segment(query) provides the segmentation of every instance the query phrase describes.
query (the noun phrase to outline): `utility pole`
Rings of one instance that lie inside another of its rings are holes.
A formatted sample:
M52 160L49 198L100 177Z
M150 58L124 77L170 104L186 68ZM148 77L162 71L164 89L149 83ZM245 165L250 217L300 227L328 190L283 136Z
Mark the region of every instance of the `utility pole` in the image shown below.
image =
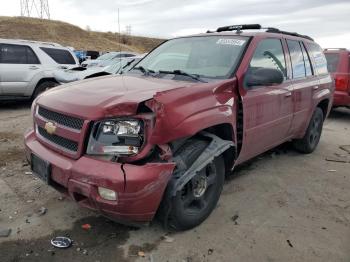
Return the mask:
M50 12L48 0L20 0L21 16L32 17L37 17L43 19L50 19Z

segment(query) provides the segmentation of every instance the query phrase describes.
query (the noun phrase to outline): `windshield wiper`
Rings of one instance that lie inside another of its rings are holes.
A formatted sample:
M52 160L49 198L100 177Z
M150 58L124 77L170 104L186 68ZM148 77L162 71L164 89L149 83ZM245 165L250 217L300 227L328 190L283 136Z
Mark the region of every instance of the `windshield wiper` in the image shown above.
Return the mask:
M146 75L150 75L150 73L155 73L155 71L153 70L147 69L142 66L137 66L139 67L135 67L131 70L138 70L145 74Z
M168 71L164 70L160 70L157 72L167 74L181 75L189 77L195 80L200 82L207 83L207 82L200 78L200 75L196 74L191 74L181 70L176 69L178 70Z

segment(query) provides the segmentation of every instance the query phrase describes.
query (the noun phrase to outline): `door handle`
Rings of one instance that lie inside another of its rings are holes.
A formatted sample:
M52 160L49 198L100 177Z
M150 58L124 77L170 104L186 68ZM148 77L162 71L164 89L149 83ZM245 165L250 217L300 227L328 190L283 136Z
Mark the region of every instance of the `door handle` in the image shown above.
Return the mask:
M313 90L318 90L319 88L319 86L313 86Z
M292 92L287 92L286 94L285 92L285 97L290 97L292 94Z
M36 66L35 66L29 66L29 69L34 70L36 70L40 68Z

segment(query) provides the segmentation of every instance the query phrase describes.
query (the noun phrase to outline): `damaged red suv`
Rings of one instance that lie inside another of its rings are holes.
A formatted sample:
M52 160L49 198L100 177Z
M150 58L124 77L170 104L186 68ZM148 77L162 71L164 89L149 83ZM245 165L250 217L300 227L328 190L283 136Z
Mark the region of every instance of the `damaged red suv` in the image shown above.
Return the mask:
M115 220L125 223L143 223L151 221L157 213L166 226L179 230L185 230L198 225L206 219L215 207L222 191L225 175L231 173L234 167L286 141L294 141L295 148L302 153L310 153L314 151L320 139L323 123L331 107L333 94L332 81L327 69L326 60L320 47L309 37L272 28L263 28L259 25L240 25L219 28L214 32L169 40L157 47L125 75L95 78L57 87L46 92L37 98L32 105L34 128L25 135L26 155L31 164L32 170L48 184L70 196L82 206L98 211ZM257 32L248 29L262 29Z

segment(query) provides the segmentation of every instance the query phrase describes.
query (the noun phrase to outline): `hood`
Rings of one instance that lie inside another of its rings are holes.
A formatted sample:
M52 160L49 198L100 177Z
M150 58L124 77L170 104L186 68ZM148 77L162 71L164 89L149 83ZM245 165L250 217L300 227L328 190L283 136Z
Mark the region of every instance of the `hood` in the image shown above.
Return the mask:
M183 81L177 81L166 79L162 79L136 75L115 75L113 76L99 77L76 82L56 87L42 94L36 101L36 103L46 108L59 112L86 119L94 120L106 117L128 115L135 114L139 103L152 98L157 92L161 92L177 88L183 88L191 86L198 85L198 83Z

